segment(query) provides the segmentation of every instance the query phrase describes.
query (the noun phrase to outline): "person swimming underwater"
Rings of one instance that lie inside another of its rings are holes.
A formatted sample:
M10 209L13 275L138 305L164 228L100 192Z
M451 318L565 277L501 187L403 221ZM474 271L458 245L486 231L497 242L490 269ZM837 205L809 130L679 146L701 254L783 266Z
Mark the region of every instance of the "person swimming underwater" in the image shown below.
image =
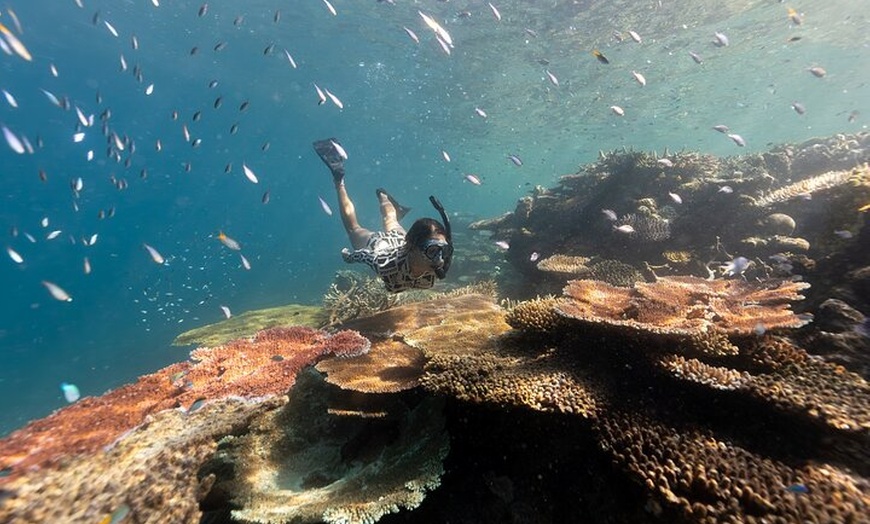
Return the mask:
M366 263L382 279L388 292L397 293L411 289L427 289L433 287L436 279L444 279L452 263L453 245L449 220L441 204L435 196L429 196L430 201L442 218L443 224L432 218L419 218L407 232L399 223L410 209L402 206L384 190L380 188L376 190L383 222L383 231L372 231L360 226L357 220L354 205L345 188L344 150L334 137L316 141L313 145L316 152L331 171L338 199L340 214L353 249L344 248L341 253L346 263Z

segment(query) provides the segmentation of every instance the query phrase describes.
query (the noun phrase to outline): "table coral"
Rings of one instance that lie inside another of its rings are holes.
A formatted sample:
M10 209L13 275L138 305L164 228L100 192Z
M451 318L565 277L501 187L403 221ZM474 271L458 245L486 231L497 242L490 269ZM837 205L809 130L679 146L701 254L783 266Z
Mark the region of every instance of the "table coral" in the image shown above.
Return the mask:
M617 287L593 280L572 280L564 290L568 300L558 306L559 312L574 319L608 323L634 328L691 335L698 331L705 332L715 329L731 335L749 335L761 324L766 329L801 326L807 322L789 309L790 302L804 298L798 293L808 287L806 283L791 281L770 281L760 285L753 285L739 279L725 280L707 280L695 277L663 277L652 283L637 283L634 288Z
M376 419L333 415L328 411L338 393L314 373L302 373L287 407L262 419L251 433L234 440L224 451L224 457L236 470L233 479L218 487L232 493L238 508L231 513L237 521L258 523L317 522L352 524L374 523L385 514L418 507L427 492L437 487L443 472L442 461L450 447L439 399L428 398L414 405L406 405L398 395L370 396L368 400L382 406L387 415Z
M657 295L653 284L641 292L590 282L567 290L575 296L582 288L585 307L593 303L596 317L567 315L562 323L528 321L529 312L551 307L559 311L576 296L532 301L534 306L508 316L523 332L504 330L502 313L482 301L451 305L452 313L439 324L402 332L405 341L422 349L428 360L421 383L425 389L476 404L559 413L587 421L601 448L611 455L613 463L649 493L649 507L665 521L696 522L732 522L793 521L798 515L814 521L861 521L870 506L864 476L870 467L866 452L870 430L870 388L861 377L815 359L779 336L746 334L749 324L730 319L740 311L732 308L720 328L715 317L705 319L713 333L734 335L733 352L696 352L679 346L691 340L670 337L667 330L633 326L629 331L621 317L634 300L658 297L676 316L699 303L720 308L719 302L754 297L740 306L754 311L754 306L778 308L797 297L800 287L757 286L729 281L688 287L679 284ZM682 319L671 324L689 332Z
M424 359L421 351L397 340L383 339L373 341L371 350L365 355L350 359L327 359L320 362L315 366L318 371L326 374L326 381L345 389L367 393L392 393L416 387L422 374Z

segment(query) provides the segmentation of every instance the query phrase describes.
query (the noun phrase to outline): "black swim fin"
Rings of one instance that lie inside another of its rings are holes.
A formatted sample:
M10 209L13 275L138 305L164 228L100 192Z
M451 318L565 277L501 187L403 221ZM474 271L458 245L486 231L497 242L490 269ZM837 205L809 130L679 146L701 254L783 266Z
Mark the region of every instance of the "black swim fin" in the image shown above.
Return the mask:
M335 138L327 138L329 139L318 140L313 143L313 147L322 160L329 168L332 173L334 180L337 182L343 179L345 173L344 168L344 159L338 148L340 146Z
M397 219L400 220L410 212L412 208L410 207L403 206L396 201L387 191L382 188L376 189L376 193L379 198L381 194L385 195L395 209L397 215Z

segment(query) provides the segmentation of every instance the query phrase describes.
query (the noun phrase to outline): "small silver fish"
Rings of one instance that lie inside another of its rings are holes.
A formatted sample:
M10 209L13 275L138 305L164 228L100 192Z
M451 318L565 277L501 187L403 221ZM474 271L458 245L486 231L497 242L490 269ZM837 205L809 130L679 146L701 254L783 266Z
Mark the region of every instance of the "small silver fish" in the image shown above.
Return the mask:
M721 193L729 194L733 193L733 188L731 188L731 186L726 185L719 188L718 192Z
M295 69L297 68L297 65L291 54L285 49L284 50L285 56L292 67Z
M441 154L443 158L446 162L451 162L451 158L447 151L445 150L441 150Z
M736 134L727 134L728 138L730 138L734 143L740 147L744 147L746 146L746 142L740 135Z
M625 112L620 106L614 105L609 107L611 108L610 109L615 115L620 116L624 116Z
M7 246L6 250L8 255L12 261L18 264L20 264L24 262L24 260L22 256L16 251L12 248Z
M532 252L530 255L529 259L531 262L535 262L540 258L540 254L537 252Z
M230 308L226 306L222 305L220 305L220 307L226 319L231 319L232 315Z
M559 86L559 82L557 78L553 73L548 70L544 70L548 78L553 85L558 87Z
M487 114L485 111L478 107L474 107L476 108L474 109L477 115L485 119L487 118Z
M13 108L18 108L18 104L17 101L12 94L7 91L8 90L3 89L2 92L7 101L8 104Z
M251 265L247 258L242 254L240 252L240 257L242 265L245 270L251 270Z
M677 204L681 204L683 203L682 199L679 194L673 193L674 192L669 192L668 194L671 199Z
M721 32L714 33L714 44L719 47L725 47L729 46L730 42L727 36Z
M324 88L325 93L327 96L333 103L335 105L340 109L343 109L344 106L342 101L335 95L329 91L330 90Z
M657 163L663 166L668 167L673 167L673 163L670 159L666 158L661 158L657 160Z
M635 232L635 230L632 226L628 224L618 226L614 226L614 230L621 233L626 234L631 234Z
M259 183L258 182L258 179L255 173L244 163L243 164L243 171L247 179L251 182L255 184Z
M791 105L792 108L797 114L801 115L805 114L806 110L805 106L799 102L797 101L793 101Z
M636 42L638 43L642 43L642 40L640 35L636 32L632 30L628 31L630 37Z
M495 242L495 245L501 249L506 250L510 249L510 244L504 240L500 240Z
M40 283L48 290L52 297L59 301L66 302L72 302L72 298L64 289L57 285L49 281L44 280Z
M521 158L517 155L513 154L509 154L507 157L515 166L519 167L523 165L523 162Z
M346 151L340 144L333 140L330 140L331 144L332 144L336 151L343 160L347 160L348 159L348 155Z
M725 125L720 124L718 125L713 125L712 129L724 134L727 134L729 131L729 127Z
M326 96L319 86L315 83L316 84L313 84L319 99L318 104L319 105L321 105L325 103L327 99Z
M418 45L420 41L418 36L410 29L404 26L403 27L403 28L407 35Z
M147 244L143 243L143 246L149 254L151 258L155 263L160 265L164 264L165 260L163 256L154 248Z
M646 86L646 80L644 76L642 74L635 71L630 72L634 78L637 82L639 84L642 86Z
M721 270L725 276L735 276L742 275L748 268L751 264L751 261L745 257L739 256L720 267Z
M821 67L816 66L808 69L809 72L818 78L822 78L822 77L826 76L826 71L825 69Z
M601 211L607 220L612 221L617 221L618 219L617 215L616 214L613 210L609 209L602 209Z
M19 154L24 154L26 150L23 144L19 138L10 130L5 126L2 126L2 130L5 139L9 147L15 152Z
M319 201L322 209L328 216L332 216L333 212L327 202L320 196L318 196Z
M475 185L479 186L481 185L481 181L476 175L472 174L466 174L464 177L466 180Z
M492 3L488 3L488 5L493 14L493 15L497 21L501 21L502 17L499 11Z
M694 61L698 64L702 64L703 60L700 55L692 51L689 51L689 54Z
M104 23L107 29L114 37L118 37L120 35L119 34L115 27L109 22L104 20Z
M849 239L853 238L853 234L850 231L846 230L837 230L833 233L837 236L842 239Z

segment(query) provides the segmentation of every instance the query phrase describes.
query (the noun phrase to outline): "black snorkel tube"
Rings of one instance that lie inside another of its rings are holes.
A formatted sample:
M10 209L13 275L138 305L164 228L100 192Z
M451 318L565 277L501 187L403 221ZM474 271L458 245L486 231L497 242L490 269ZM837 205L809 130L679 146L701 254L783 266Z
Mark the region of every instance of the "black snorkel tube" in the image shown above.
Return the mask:
M435 196L430 196L429 198L430 202L439 213L442 219L445 230L445 235L447 243L452 247L453 247L450 221L445 211L443 206ZM436 276L440 279L444 279L452 261L453 251L452 248L450 254L443 259L443 264L441 268L435 270Z

